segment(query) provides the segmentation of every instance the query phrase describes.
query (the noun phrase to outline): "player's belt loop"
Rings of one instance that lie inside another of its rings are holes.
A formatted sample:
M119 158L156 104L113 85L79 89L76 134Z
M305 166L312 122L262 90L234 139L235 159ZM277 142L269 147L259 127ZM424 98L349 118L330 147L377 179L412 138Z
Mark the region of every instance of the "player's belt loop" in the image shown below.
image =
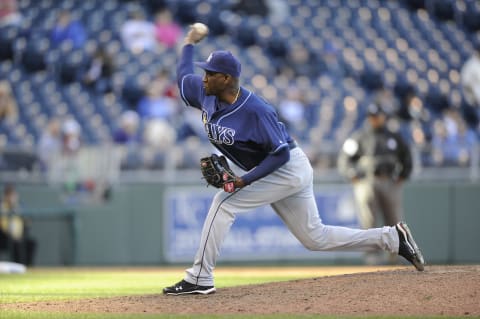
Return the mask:
M292 140L292 141L288 143L289 149L290 150L292 150L296 148L297 146L297 144L295 140Z

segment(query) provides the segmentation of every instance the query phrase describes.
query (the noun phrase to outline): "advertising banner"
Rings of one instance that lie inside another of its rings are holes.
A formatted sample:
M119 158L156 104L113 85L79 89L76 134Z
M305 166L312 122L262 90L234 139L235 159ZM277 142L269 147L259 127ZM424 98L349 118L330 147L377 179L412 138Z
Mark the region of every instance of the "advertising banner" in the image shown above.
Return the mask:
M220 260L225 261L292 260L318 258L335 258L339 253L312 252L306 249L289 231L270 206L265 206L246 213L237 214L236 219L222 247ZM197 249L203 222L208 211L211 201L216 190L211 188L181 187L174 187L165 192L164 237L166 260L170 262L191 262ZM351 188L346 185L331 185L316 187L315 196L320 216L324 224L352 227L358 227L355 204Z

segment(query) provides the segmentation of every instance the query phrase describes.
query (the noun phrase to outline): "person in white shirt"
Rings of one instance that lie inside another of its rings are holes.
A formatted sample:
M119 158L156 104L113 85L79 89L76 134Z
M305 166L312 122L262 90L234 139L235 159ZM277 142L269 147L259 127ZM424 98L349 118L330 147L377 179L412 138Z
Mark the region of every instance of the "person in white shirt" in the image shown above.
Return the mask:
M480 41L478 41L475 46L475 51L473 55L465 62L461 70L461 84L464 97L467 103L474 107L480 108Z
M145 51L155 51L157 47L157 41L155 35L155 28L154 24L146 19L142 11L136 10L130 14L130 18L122 25L121 30L121 35L122 41L125 47L132 52L136 54L141 53Z

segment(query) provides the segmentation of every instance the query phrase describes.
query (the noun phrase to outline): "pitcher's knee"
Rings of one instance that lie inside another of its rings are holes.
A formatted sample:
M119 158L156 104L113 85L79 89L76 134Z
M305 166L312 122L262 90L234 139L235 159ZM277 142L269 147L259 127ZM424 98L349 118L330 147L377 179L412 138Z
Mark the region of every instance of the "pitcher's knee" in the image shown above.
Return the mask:
M301 240L301 242L306 249L313 251L319 251L324 249L322 249L323 245L321 243L316 241L312 239L305 239Z

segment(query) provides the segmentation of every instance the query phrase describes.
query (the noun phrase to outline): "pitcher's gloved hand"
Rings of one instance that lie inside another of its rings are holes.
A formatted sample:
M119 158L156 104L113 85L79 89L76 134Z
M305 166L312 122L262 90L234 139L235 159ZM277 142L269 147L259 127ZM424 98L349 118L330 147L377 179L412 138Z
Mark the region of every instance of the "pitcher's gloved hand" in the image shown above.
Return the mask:
M234 192L238 188L243 187L244 185L243 181L238 177L234 173L229 166L227 161L225 157L212 154L211 156L202 158L200 161L200 166L203 177L207 182L208 184L213 186L217 188L223 188L227 192Z

